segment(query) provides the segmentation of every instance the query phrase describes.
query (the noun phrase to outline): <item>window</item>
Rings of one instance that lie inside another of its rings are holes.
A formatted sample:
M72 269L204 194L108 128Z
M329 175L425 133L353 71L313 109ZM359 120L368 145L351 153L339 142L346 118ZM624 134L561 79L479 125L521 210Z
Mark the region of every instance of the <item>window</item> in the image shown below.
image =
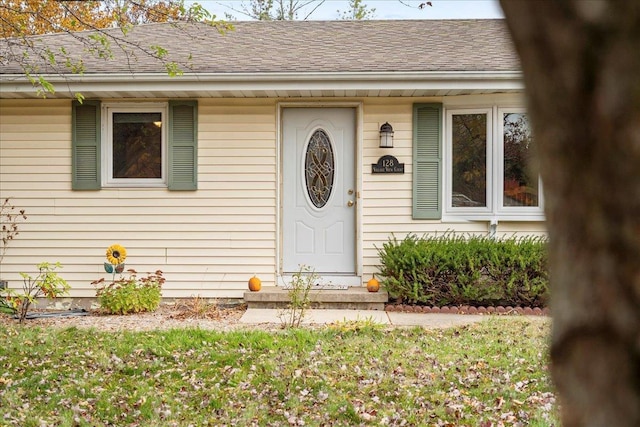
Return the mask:
M491 134L488 125L490 118L490 113L484 112L470 112L450 115L451 151L451 208L473 208L477 211L484 211L491 203L487 193L487 187L490 183L490 178L487 174L487 168L489 160L487 150Z
M500 207L502 211L523 211L526 207L531 213L541 210L541 183L535 157L536 146L532 136L526 112L513 109L499 109L501 143L499 154L502 159L502 169L500 174L502 181L502 190L500 194Z
M77 190L98 190L104 187L136 187L145 186L166 187L170 190L197 190L197 103L193 101L170 101L166 103L114 103L101 105L100 101L85 100L82 104L74 100L72 110L72 189Z
M447 131L445 163L445 212L450 215L471 219L487 219L492 218L518 220L543 219L541 189L539 173L534 163L535 142L532 137L527 116L523 109L494 107L489 109L448 110L445 124Z
M305 156L305 179L307 194L312 204L319 209L323 208L328 202L333 190L335 174L335 158L331 142L326 132L321 129L317 129L312 135L307 144Z
M442 104L414 104L413 218L441 220L444 215L447 220L544 220L542 187L538 169L533 159L536 147L524 109L500 107L470 108L444 110Z
M128 106L124 104L104 105L105 123L105 138L103 164L102 168L104 181L108 186L167 186L166 129L167 104L147 104L143 106Z

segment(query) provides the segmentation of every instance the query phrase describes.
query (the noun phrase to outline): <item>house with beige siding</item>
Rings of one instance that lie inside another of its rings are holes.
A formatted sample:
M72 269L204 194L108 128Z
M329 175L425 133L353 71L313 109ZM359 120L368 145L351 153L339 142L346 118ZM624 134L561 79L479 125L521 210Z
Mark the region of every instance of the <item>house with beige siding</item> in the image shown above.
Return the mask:
M524 108L522 75L503 20L413 20L409 21L356 21L240 22L224 34L206 25L149 24L132 28L126 40L143 46L160 45L169 51L168 60L183 64L181 76L169 77L164 63L141 53L113 49L113 59L106 60L89 53L78 39L90 37L90 32L41 36L35 40L57 52L61 46L85 64L82 75L56 71L43 64L40 71L57 89L43 99L24 76L18 64L3 64L0 77L0 198L8 198L28 215L2 261L0 275L14 287L20 282L19 272L31 272L39 261L61 262L75 298L96 296L91 281L104 276L105 249L116 242L128 249L127 266L141 272L163 270L167 280L162 293L166 297L242 298L249 278L257 274L265 285L281 285L303 265L311 267L328 282L360 286L378 270L378 248L391 237L449 232L504 235L545 233L542 186L534 166L526 166L536 143L531 137ZM85 101L77 103L75 93L81 93Z

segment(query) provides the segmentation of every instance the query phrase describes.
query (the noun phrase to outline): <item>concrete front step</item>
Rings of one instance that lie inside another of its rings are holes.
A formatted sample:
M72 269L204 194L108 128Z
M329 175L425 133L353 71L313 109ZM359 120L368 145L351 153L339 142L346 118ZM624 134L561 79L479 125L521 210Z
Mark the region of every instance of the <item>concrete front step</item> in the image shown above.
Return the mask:
M366 287L350 287L344 290L334 289L311 290L309 295L312 308L321 309L344 309L367 310L384 310L385 303L388 302L388 293L382 289L378 292L368 292ZM290 300L289 294L289 290L279 287L264 287L258 292L245 291L244 296L244 300L247 304L249 308L286 308Z

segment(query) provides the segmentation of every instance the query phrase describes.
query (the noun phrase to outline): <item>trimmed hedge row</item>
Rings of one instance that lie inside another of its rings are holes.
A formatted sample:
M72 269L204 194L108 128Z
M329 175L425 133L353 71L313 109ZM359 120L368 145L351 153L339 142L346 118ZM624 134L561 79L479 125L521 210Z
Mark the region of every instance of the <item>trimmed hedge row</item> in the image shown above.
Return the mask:
M409 235L400 242L394 236L378 250L381 264L379 268L382 283L392 299L411 304L440 306L455 305L484 306L516 306L543 307L547 305L549 294L549 286L547 262L547 239L538 237L525 237L500 240L475 236L467 237L448 233L440 236L418 238L414 235Z

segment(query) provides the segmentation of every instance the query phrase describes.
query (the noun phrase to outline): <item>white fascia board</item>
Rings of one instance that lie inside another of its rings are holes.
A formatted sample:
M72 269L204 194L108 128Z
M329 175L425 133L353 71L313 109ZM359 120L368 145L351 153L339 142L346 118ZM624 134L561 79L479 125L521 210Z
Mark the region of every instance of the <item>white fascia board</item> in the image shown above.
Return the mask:
M197 93L203 91L240 91L335 90L400 90L417 89L428 90L432 89L497 90L524 90L521 72L339 72L332 73L244 73L222 74L186 74L175 77L169 77L165 74L124 74L48 75L42 76L59 89L63 88L67 93L80 92L100 93L125 91L130 92L156 92L177 91ZM0 97L10 97L11 93L33 92L34 88L23 75L4 75L0 81Z

